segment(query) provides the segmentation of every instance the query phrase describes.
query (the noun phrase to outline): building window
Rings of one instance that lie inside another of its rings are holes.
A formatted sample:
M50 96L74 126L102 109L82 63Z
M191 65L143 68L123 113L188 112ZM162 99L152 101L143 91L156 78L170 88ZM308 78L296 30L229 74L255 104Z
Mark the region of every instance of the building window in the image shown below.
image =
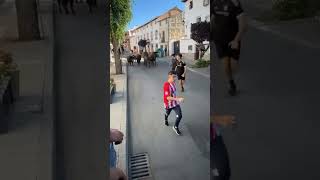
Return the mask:
M203 6L208 6L209 4L209 0L203 0Z
M197 23L201 22L201 17L197 17L196 21Z
M165 42L165 31L163 31L162 34L162 40L160 41Z
M158 44L156 44L156 49L158 49Z
M155 40L159 39L158 38L158 30L156 30L155 33Z
M193 1L191 0L189 4L189 9L192 9L193 7Z
M188 48L189 51L192 51L193 47L192 45L189 45Z

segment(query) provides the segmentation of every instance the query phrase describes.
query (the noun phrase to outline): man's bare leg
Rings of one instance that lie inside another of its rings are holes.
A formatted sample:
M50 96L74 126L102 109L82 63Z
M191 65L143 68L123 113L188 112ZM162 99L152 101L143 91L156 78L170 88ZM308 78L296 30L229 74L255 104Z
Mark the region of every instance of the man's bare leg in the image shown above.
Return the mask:
M232 97L233 96L236 94L236 85L234 81L234 75L237 68L237 61L232 58L228 57L224 57L223 60L225 74L230 86L229 93Z

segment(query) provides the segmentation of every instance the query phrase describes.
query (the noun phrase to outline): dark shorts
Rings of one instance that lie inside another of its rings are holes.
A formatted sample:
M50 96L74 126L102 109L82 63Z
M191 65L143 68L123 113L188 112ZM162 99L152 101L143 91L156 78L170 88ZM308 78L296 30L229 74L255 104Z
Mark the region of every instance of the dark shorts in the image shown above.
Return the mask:
M240 56L241 45L241 41L239 44L239 49L232 49L229 45L228 43L215 42L216 49L217 53L219 59L221 59L225 57L229 57L235 59L235 60L239 60Z
M177 74L178 80L185 80L185 77L181 77L183 76L179 74Z

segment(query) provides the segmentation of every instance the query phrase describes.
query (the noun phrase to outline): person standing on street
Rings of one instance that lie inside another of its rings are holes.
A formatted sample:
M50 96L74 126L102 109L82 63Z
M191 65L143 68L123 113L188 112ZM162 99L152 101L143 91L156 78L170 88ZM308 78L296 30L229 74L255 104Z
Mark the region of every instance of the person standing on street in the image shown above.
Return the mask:
M179 82L181 89L182 92L184 92L185 75L186 73L186 65L184 61L182 61L182 54L180 53L176 55L177 65L176 63L175 71L178 77Z
M169 67L171 71L175 71L176 65L177 65L177 61L174 53L173 55L172 53L171 58L171 59L169 63Z
M210 7L211 9L211 26L211 39L215 44L218 56L223 61L224 67L224 71L229 82L229 91L228 91L231 96L235 96L237 92L237 88L234 79L235 72L238 65L240 54L241 40L243 35L247 28L247 19L245 15L239 0L213 0Z
M184 99L183 97L177 97L176 92L175 79L176 77L175 72L171 71L168 74L168 78L167 82L165 82L163 86L164 96L163 96L165 111L165 125L169 127L168 118L172 110L175 111L176 115L176 119L175 124L173 127L173 129L177 135L181 135L181 133L179 129L179 124L182 118L182 112L179 103L181 103L185 100Z
M165 51L165 56L167 56L167 48L165 46L164 53Z

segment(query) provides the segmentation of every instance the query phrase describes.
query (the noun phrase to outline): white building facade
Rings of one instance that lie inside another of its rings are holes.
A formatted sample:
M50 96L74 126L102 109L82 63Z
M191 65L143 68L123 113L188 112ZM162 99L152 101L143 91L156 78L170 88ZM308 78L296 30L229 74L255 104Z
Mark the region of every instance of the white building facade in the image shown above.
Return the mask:
M130 47L133 51L134 46L140 50L143 50L139 47L138 42L142 39L147 40L148 44L146 48L147 51L156 51L160 48L167 51L167 55L173 52L173 42L178 41L184 36L184 31L182 11L176 7L174 7L163 14L154 18L146 23L134 29L129 31L130 41Z
M195 41L191 39L191 24L194 23L201 21L210 21L210 0L183 0L181 1L185 3L184 20L185 35L184 36L180 41L180 52L186 56L188 56L194 58L194 54L196 53L196 43ZM210 49L206 52L206 56L210 53ZM209 42L204 42L204 44L209 44Z

